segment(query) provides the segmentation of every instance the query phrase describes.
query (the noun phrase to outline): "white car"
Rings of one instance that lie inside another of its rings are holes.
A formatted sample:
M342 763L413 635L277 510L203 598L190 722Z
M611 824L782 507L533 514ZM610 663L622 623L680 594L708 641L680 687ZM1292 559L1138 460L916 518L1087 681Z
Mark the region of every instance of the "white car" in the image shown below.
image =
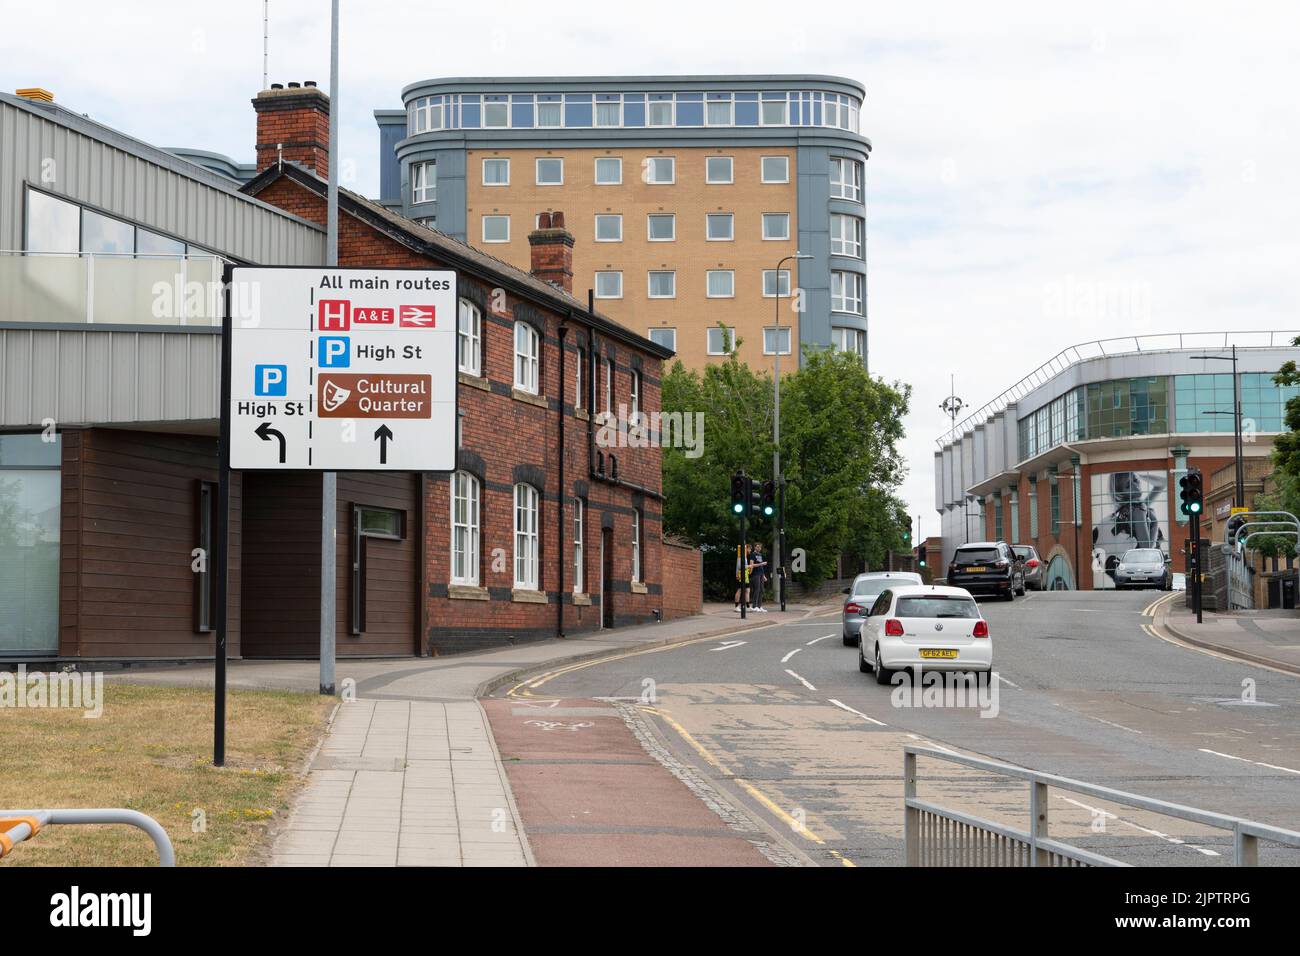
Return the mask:
M961 588L940 586L906 585L887 589L880 594L863 624L859 644L859 670L864 673L874 671L877 683L888 685L891 671L904 668L929 670L992 672L992 649L988 625L971 593Z

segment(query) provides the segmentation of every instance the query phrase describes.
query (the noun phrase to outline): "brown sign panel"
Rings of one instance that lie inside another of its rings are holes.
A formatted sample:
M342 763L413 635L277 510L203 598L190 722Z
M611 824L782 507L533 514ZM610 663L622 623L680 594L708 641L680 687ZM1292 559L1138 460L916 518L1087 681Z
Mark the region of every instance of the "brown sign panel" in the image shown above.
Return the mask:
M317 384L317 415L323 418L378 418L401 419L431 418L431 376L420 374L360 373L320 372Z

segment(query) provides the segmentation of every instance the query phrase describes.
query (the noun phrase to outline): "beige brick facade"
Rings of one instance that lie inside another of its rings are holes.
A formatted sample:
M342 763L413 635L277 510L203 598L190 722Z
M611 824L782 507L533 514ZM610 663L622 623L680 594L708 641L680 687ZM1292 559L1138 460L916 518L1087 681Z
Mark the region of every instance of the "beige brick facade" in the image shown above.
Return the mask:
M596 271L622 271L622 299L600 298L597 308L643 335L656 328L675 328L678 357L695 369L721 358L707 354L707 329L721 322L737 331L741 358L752 366L770 366L774 357L763 354L763 328L774 325L776 301L763 295L762 273L795 252L798 233L795 150L787 147L635 147L572 149L479 149L467 151L467 230L469 242L521 268L530 268L529 236L537 213L560 210L576 240L573 256L573 289L580 299L594 286ZM653 184L642 181L643 162L651 156L673 157L675 172L672 184ZM710 213L733 214L733 240L713 242L707 238L706 217ZM622 215L622 241L596 242L595 217L599 214ZM705 178L708 156L732 156L732 183L710 185ZM670 241L649 241L647 217L653 214L675 215L675 238ZM536 185L536 159L563 159L563 185ZM509 242L483 243L483 216L510 216ZM734 272L734 297L707 297L707 273L713 270ZM675 298L651 298L647 278L651 271L675 272ZM764 155L788 158L788 182L762 183L761 162ZM621 158L622 182L616 185L595 184L596 158ZM789 216L788 240L763 240L763 213L783 213ZM484 159L509 159L509 185L484 185ZM798 344L798 315L788 298L780 300L780 324L793 326L791 341ZM798 275L790 261L791 287L798 287Z

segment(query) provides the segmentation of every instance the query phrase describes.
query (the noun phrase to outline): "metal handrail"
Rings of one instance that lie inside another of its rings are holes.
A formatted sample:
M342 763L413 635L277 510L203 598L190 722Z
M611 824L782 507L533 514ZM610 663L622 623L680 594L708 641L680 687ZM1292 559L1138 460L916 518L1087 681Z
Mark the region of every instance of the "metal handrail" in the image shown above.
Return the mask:
M1067 347L1029 373L1016 383L974 411L935 440L940 449L995 415L1013 401L1017 401L1072 366L1093 359L1148 352L1178 351L1188 348L1214 349L1229 348L1235 343L1239 349L1277 348L1290 344L1291 340L1300 335L1300 330L1241 330L1243 331L1158 333L1140 336L1126 336L1095 340ZM1231 340L1240 336L1268 336L1267 344L1241 344ZM1133 347L1109 351L1115 343L1131 343ZM1222 336L1223 345L1211 344L1206 340ZM1184 337L1195 340L1184 346Z
M1258 865L1258 841L1262 839L1300 849L1300 832L1144 796L1062 776L1035 771L995 761L907 744L904 748L904 839L905 865L920 865L921 850L919 832L920 814L924 812L973 828L1020 842L1028 846L1030 866L1045 865L1049 854L1092 865L1125 866L1123 862L1048 838L1047 787L1052 787L1098 798L1114 803L1231 832L1234 836L1234 866ZM1030 830L1024 831L940 807L917 798L917 760L919 755L1030 782Z
M0 810L0 838L0 858L11 851L13 845L31 838L42 828L53 825L117 824L134 826L149 835L159 855L159 866L175 867L175 852L169 837L164 828L150 816L137 811L121 808L86 809Z

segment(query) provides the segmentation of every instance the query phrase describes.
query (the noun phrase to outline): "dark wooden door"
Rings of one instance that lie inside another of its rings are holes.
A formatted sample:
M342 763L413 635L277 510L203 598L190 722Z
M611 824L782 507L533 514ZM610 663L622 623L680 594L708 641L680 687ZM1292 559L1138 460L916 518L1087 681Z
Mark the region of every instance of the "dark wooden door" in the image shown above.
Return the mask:
M613 546L613 529L602 529L602 554L601 600L602 626L608 628L614 628L614 610L613 589L614 575Z

